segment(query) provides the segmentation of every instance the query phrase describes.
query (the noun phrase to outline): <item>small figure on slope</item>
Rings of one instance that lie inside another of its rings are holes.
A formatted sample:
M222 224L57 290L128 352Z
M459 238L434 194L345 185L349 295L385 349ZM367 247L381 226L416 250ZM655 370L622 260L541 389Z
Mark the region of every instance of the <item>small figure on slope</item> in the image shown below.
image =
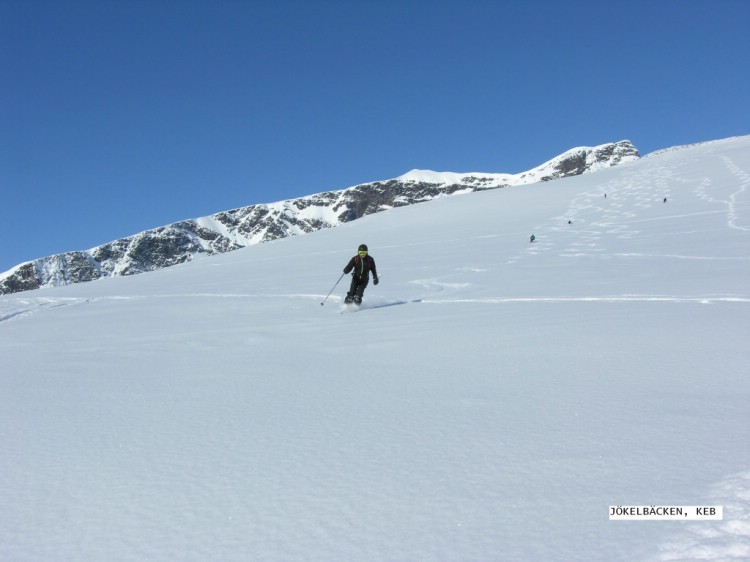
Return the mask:
M364 291L369 282L369 275L372 271L374 285L378 285L379 281L376 268L375 260L368 253L368 249L365 244L361 244L358 249L357 255L351 258L343 271L346 274L352 271L352 279L350 288L345 299L345 303L350 303L361 304Z

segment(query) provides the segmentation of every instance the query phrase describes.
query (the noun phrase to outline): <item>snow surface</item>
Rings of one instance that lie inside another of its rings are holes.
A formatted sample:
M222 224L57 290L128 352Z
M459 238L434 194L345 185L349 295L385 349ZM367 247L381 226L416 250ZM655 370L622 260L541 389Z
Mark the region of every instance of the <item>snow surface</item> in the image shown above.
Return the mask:
M440 172L429 170L413 169L395 179L400 181L441 185L472 184L478 181L486 188L508 186L522 185L539 182L544 177L554 174L556 166L567 159L585 153L588 166L587 173L607 168L614 165L609 158L597 163L595 154L599 151L608 147L613 143L608 143L592 147L581 146L569 150L557 156L530 170L516 174L498 173L470 172L459 173L451 172ZM634 161L640 157L634 155L621 156L619 163ZM631 143L625 140L620 143Z
M466 183L467 178L481 178L489 181L485 185L492 186L498 186L507 185L516 182L521 174L516 175L508 174L498 174L471 172L462 173L448 172L438 172L430 170L424 170L414 169L398 177L397 180L405 182L426 183L440 185L449 185Z
M548 183L488 191L391 210L331 229L256 246L151 273L0 297L0 561L236 561L256 560L385 561L637 561L750 560L750 136L670 151L602 171ZM609 505L722 505L723 521L609 522ZM354 311L341 304L348 276L320 306L359 243L365 242L377 261L382 283L368 287L362 309Z

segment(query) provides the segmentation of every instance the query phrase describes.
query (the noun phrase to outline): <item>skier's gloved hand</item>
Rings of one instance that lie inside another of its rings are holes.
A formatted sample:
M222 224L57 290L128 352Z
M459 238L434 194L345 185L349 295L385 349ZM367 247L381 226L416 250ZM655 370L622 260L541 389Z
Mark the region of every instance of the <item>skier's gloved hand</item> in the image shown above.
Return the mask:
M376 276L374 279L374 285L378 285L379 281L379 280Z

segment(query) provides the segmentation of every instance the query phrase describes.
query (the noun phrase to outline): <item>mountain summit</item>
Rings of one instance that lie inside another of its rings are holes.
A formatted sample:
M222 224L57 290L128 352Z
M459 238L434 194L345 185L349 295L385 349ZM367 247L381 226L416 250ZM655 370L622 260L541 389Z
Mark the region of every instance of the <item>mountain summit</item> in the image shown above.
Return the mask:
M388 209L427 201L441 196L534 183L583 174L637 159L641 156L629 140L592 147L580 147L572 149L531 170L518 174L436 172L427 170L414 170L394 179L361 184L352 187L269 204L256 204L195 219L189 219L152 229L84 251L73 251L38 259L18 265L0 276L0 294L4 294L89 281L105 277L131 275L155 270L189 261L198 257L231 251L250 245L331 227Z

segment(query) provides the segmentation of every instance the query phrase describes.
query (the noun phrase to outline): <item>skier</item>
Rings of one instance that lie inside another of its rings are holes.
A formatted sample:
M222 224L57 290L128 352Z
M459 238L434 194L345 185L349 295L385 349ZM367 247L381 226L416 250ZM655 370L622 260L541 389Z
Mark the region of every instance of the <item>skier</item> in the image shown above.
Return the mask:
M534 234L533 233L530 237L530 243L534 243L534 242L536 238Z
M369 282L369 273L372 272L374 285L378 285L379 281L376 268L375 260L368 253L368 246L362 243L358 248L357 255L351 258L343 271L346 274L352 271L352 279L350 288L345 299L345 303L350 303L361 304L364 291Z

